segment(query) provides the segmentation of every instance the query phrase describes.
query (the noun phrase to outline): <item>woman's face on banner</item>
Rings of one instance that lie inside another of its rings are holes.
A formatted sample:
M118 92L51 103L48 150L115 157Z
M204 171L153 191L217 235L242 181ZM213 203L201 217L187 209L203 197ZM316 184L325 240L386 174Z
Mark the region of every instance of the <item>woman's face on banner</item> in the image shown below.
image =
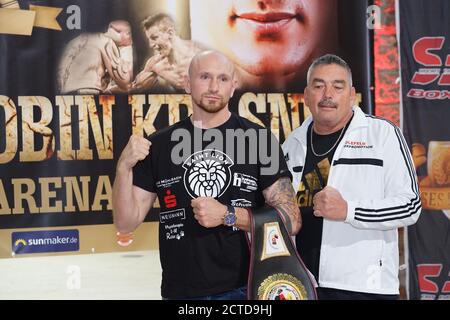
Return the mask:
M279 75L287 75L300 72L305 73L313 57L317 56L330 48L336 42L337 22L337 0L217 0L190 0L190 6L192 39L196 40L227 55L236 63L239 68L256 77Z

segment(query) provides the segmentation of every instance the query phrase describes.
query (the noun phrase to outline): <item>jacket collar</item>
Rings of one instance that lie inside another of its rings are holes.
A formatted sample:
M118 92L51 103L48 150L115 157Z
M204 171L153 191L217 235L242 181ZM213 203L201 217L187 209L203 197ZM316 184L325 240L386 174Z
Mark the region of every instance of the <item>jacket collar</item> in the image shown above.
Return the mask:
M359 127L364 127L368 126L368 121L365 114L361 109L361 108L357 106L353 106L352 109L354 113L353 119L352 119L350 124L347 130L347 134L350 131ZM311 115L307 118L306 118L299 128L293 132L295 138L301 143L306 142L306 138L307 132L309 126L313 120Z

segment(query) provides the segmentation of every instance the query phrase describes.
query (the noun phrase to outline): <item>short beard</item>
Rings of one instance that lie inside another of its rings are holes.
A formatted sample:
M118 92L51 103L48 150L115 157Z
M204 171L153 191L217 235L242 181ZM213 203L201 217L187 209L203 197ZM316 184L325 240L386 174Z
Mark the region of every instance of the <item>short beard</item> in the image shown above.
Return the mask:
M226 107L228 103L228 101L224 101L223 98L218 105L207 105L202 102L203 98L202 96L202 99L196 103L198 107L205 111L205 112L213 114L214 113L216 113L220 111Z

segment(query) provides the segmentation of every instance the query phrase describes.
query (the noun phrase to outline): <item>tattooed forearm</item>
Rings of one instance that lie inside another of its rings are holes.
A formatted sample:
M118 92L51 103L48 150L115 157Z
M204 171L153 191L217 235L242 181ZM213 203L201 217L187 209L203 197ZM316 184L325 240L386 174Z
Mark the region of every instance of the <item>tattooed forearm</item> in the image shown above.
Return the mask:
M283 177L279 179L269 187L264 190L263 193L265 200L267 204L274 207L279 210L285 223L289 233L294 236L299 230L301 225L301 219L299 209L296 203L295 198L295 193L289 178Z

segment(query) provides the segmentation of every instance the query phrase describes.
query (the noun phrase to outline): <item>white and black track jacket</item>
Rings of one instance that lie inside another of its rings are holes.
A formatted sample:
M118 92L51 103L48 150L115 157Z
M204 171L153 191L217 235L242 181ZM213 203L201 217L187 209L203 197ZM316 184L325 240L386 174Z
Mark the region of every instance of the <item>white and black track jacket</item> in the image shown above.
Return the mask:
M346 221L331 221L324 218L318 282L319 286L360 292L383 294L399 294L398 269L399 265L398 240L397 228L410 225L416 222L421 212L421 204L415 171L408 147L399 128L388 121L364 114L359 107L354 107L354 116L344 136L335 152L329 174L328 185L336 188L347 202L348 206ZM308 117L301 126L292 132L284 143L283 148L289 168L293 175L293 187L296 192L300 184L307 151L307 129L313 118Z

